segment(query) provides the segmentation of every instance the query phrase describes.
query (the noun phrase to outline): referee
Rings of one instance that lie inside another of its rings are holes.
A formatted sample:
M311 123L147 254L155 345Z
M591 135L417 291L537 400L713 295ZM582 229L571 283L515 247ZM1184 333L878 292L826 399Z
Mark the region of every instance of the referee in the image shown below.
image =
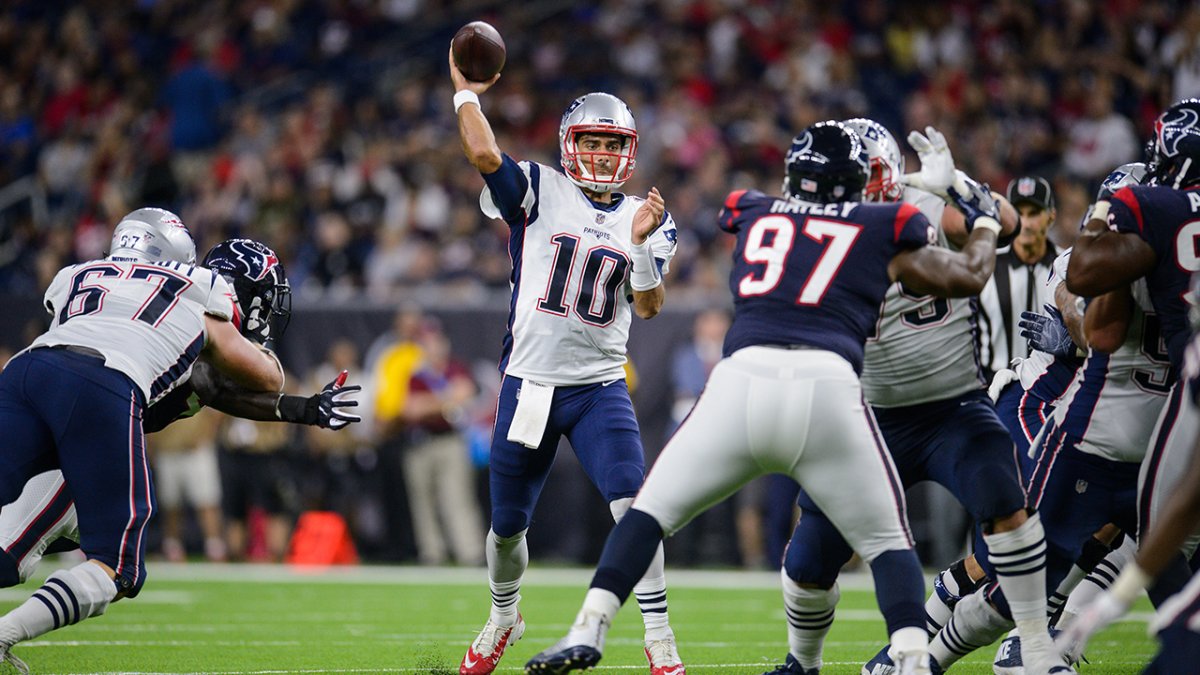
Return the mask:
M981 360L989 379L998 370L1009 367L1013 359L1027 357L1029 350L1026 339L1020 335L1018 324L1022 311L1041 311L1043 304L1054 304L1054 298L1045 286L1058 252L1048 237L1048 232L1054 221L1056 213L1051 185L1044 177L1024 176L1009 182L1006 194L1008 201L1018 210L1021 228L1011 246L998 252L994 274L980 295L981 311Z

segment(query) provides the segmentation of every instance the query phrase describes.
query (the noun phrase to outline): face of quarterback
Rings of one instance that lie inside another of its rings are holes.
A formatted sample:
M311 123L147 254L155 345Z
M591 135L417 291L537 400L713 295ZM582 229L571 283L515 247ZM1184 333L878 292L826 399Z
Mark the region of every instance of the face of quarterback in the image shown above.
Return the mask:
M624 146L624 138L616 134L583 133L576 136L576 145L580 154L579 161L588 165L593 176L610 176L614 175L620 154Z

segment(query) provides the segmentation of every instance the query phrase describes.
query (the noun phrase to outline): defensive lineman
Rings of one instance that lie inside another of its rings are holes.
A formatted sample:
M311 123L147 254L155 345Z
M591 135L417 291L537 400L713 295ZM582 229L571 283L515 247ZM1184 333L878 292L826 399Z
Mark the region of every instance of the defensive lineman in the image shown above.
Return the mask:
M743 190L729 194L719 220L723 229L737 234L730 285L735 299L735 317L725 343L725 357L715 368L696 406L660 455L632 509L611 533L583 607L566 638L525 665L528 673L559 673L593 666L600 660L608 626L665 537L757 475L772 472L796 477L870 566L896 657L904 673L929 673L921 598L923 583L909 534L900 482L862 398L858 378L865 341L877 318L879 305L892 281L899 280L918 293L968 295L989 276L998 225L994 199L981 190L958 198L975 230L962 255L926 246L935 235L927 219L911 204L870 205L857 203L869 176L867 155L857 134L836 121L813 125L794 139L787 157L783 199Z
M450 57L460 137L465 154L487 183L480 200L485 215L503 219L510 227L509 251L513 262L511 313L500 368L503 376L490 454L491 528L485 541L492 601L490 617L459 665L462 675L491 674L508 645L520 638L526 626L518 608L520 582L528 561L525 534L561 437L566 435L588 476L604 496L615 519L623 518L644 480L644 454L623 370L632 312L645 319L657 315L666 297L662 278L675 251L676 228L656 188L644 199L615 192L634 174L638 137L633 115L622 100L601 92L578 97L566 110L559 128L562 171L534 162L516 162L500 150L477 98L495 82L468 82ZM635 590L645 623L645 651L652 675L683 675L685 671L669 624L661 544Z

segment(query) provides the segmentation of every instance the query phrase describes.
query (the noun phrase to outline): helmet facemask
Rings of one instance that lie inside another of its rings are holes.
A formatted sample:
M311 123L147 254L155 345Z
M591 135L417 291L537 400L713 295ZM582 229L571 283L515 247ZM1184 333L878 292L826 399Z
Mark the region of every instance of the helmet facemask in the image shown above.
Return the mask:
M568 179L581 188L595 192L606 193L619 188L632 176L636 165L637 143L638 138L635 121L627 105L618 98L609 94L596 92L584 95L574 100L563 115L559 131L559 142L562 167ZM622 139L621 147L617 153L604 149L588 149L579 147L580 137L589 134L614 136ZM597 171L600 161L606 159L613 167L612 173Z
M904 174L904 158L899 146L890 132L882 124L867 118L853 118L842 123L858 135L868 153L870 169L870 175L863 191L863 201L874 202L892 202L901 201L905 189L901 179Z

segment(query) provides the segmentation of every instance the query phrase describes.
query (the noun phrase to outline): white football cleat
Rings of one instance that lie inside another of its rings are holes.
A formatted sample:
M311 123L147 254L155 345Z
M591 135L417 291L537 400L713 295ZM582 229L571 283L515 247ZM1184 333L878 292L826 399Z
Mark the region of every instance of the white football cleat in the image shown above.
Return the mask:
M645 645L645 652L650 668L651 675L686 675L686 669L678 653L675 639L672 635L665 639L657 640L646 640Z

